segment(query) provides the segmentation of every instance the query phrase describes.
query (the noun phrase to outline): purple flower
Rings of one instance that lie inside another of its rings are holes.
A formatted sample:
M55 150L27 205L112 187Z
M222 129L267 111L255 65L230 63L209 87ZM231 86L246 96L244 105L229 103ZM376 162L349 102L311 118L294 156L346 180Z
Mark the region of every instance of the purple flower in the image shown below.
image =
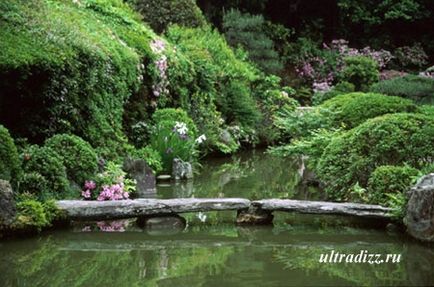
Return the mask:
M92 190L96 188L96 183L93 181L85 181L85 185L84 185L86 190Z
M173 149L171 148L167 148L166 150L166 154L171 154L173 151Z
M82 191L81 195L86 199L90 199L91 198L91 194L90 190L84 190L86 191Z

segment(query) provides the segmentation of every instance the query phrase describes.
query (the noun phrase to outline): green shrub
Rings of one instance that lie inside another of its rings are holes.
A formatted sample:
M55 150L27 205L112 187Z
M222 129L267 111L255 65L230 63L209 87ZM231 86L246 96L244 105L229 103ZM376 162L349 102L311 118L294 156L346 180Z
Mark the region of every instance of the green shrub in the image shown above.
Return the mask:
M355 127L367 120L384 114L406 112L414 112L417 110L417 106L411 101L398 97L393 97L372 93L349 93L351 94L339 95L325 102L318 107L326 109L332 112L331 118L333 127L341 127L342 125L347 129Z
M261 115L260 114L256 102L253 98L250 93L250 89L246 87L244 83L236 81L232 81L222 88L223 97L219 97L218 103L224 117L227 123L240 125L244 127L254 127L259 120Z
M357 91L364 91L368 90L371 85L379 81L379 68L377 63L372 59L368 57L362 56L354 56L345 58L345 66L339 76L341 81L345 81L354 84Z
M197 128L194 122L193 121L185 111L179 108L175 109L176 108L167 108L165 109L160 109L155 112L152 116L152 121L153 119L154 124L159 125L157 124L163 122L167 121L171 122L175 125L175 122L182 122L186 124L188 129L191 136L194 136L198 133Z
M59 154L49 147L44 147L32 146L23 152L23 169L24 173L22 181L20 181L19 189L20 193L34 192L34 195L41 199L55 198L59 199L65 196L69 191L69 184L66 173L66 169Z
M9 133L7 129L0 124L0 179L11 181L15 183L18 176L20 172L20 164L18 152L13 140Z
M146 146L146 147L138 149L134 149L130 154L129 156L136 159L141 159L145 160L149 167L153 169L155 173L159 172L163 169L162 164L162 159L160 153L159 153L151 147L150 146Z
M49 147L59 154L65 167L68 178L72 181L81 186L86 180L94 175L97 171L97 156L91 145L79 137L74 135L60 134L52 137L45 142L45 146Z
M232 9L223 16L223 26L224 34L229 44L233 47L241 47L247 51L250 60L258 65L260 68L269 73L278 73L283 67L278 54L275 50L273 41L268 36L265 31L266 27L264 18L260 15L251 15L247 13L241 13L240 11Z
M312 100L313 105L318 105L330 99L342 94L346 94L351 93L355 91L355 87L353 84L346 82L340 82L329 91L327 92L318 92L313 95Z
M408 166L393 166L387 165L377 167L372 173L368 181L367 189L369 196L369 202L374 204L378 204L386 206L390 200L390 194L405 194L409 189L414 182L415 178L419 175L419 170Z
M131 2L143 16L145 22L149 24L156 32L160 33L166 30L166 28L172 24L176 24L188 27L199 27L205 25L206 21L201 11L197 5L195 0L172 0L168 1L152 0L127 0Z
M413 75L407 75L409 76L400 77L378 82L371 87L371 91L388 95L393 96L397 96L413 100L418 103L425 104L434 104L434 79L426 77L422 77Z
M196 153L196 135L197 129L191 118L189 118L186 112L180 109L161 109L152 116L155 123L155 129L151 135L150 143L151 147L159 153L161 157L163 165L163 169L167 172L171 172L173 159L175 158L179 158L185 161L192 161Z
M246 61L246 55L239 51L233 51L222 36L217 31L207 27L194 29L176 26L171 26L166 34L169 41L176 46L177 50L189 59L185 62L177 61L172 64L173 69L169 69L171 88L178 97L174 99L175 105L182 107L192 118L196 124L201 134L206 134L208 139L207 146L222 151L227 151L227 145L223 143L220 136L225 125L240 124L252 129L257 118L258 110L255 103L253 85L260 77L259 71ZM230 152L235 151L231 147Z
M433 145L434 133L434 118L422 115L400 113L402 114L389 114L371 119L353 129L333 138L324 151L315 170L320 180L324 183L326 192L332 200L345 200L350 198L350 189L357 183L362 187L366 187L371 174L377 167L385 165L400 165L407 164L419 168L431 163L434 155Z
M29 199L21 202L18 202L16 206L17 208L17 220L16 224L18 228L23 229L35 229L40 232L44 227L50 226L50 222L45 211L44 206L41 202L34 200Z

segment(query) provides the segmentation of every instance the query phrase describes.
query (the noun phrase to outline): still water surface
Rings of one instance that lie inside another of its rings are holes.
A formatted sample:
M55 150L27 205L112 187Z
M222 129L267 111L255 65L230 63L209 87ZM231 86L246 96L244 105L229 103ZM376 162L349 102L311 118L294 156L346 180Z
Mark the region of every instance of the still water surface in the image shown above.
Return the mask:
M408 238L399 232L375 228L369 224L338 217L284 214L277 213L272 227L238 227L231 222L235 219L235 212L224 213L187 214L188 226L184 229L140 229L131 221L87 223L77 225L68 230L48 232L34 238L5 241L0 241L0 286L223 286L399 286L434 285L434 247L420 244ZM322 198L321 193L318 189L302 184L307 173L299 161L279 160L259 152L241 154L230 159L208 160L193 183L159 186L156 197L212 197L216 196L258 198L272 197L314 199ZM365 263L319 263L320 254L332 251L358 254L362 250L384 254L393 253L402 255L400 264L389 264L372 265Z

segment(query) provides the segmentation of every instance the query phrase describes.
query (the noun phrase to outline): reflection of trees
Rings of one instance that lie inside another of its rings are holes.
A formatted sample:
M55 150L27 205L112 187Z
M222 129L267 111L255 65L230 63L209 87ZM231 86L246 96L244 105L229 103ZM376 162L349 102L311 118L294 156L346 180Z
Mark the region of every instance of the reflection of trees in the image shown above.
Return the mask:
M383 244L363 245L356 242L354 244L343 246L334 246L326 248L323 246L309 246L297 248L279 249L274 250L273 255L275 261L281 263L288 269L295 269L304 270L304 272L315 272L348 281L349 285L366 286L393 286L409 284L404 262L397 264L384 264L352 263L320 263L319 258L321 253L330 253L332 249L339 253L351 254L358 254L362 250L367 250L371 253L387 254L392 253L400 254L402 251L402 247L398 247L393 244Z
M310 174L304 167L303 161L297 158L291 159L278 157L267 154L262 151L250 151L235 155L229 158L206 160L198 176L192 181L182 181L166 186L158 185L158 196L163 198L196 197L242 197L251 199L274 198L281 198L318 199L318 189L306 185L304 180L306 176Z
M163 281L167 279L194 275L201 282L200 278L210 272L217 273L221 272L227 258L233 251L233 247L211 248L207 247L189 248L158 248L154 250L116 250L116 243L112 249L97 248L93 250L65 250L64 247L69 245L64 241L58 241L51 238L46 238L31 248L20 248L19 251L11 252L2 251L2 274L8 270L13 272L5 276L10 278L9 282L7 278L0 279L0 286L16 286L10 282L16 281L18 286L157 286L159 281Z
M3 244L0 250L0 271L0 286L184 286L251 286L252 281L262 286L264 282L275 282L271 286L281 286L286 285L299 286L304 282L314 285L363 285L367 286L390 285L430 285L433 281L434 253L430 247L404 241L399 236L388 236L379 231L344 227L333 227L319 224L312 226L290 226L283 224L273 227L237 227L231 224L191 226L185 231L175 236L151 236L139 229L122 233L109 233L94 232L84 233L74 232L56 233L41 239L22 240ZM402 263L377 265L361 264L326 264L318 262L320 254L332 249L344 253L358 253L362 250L367 250L371 253L403 253Z
M299 166L299 161L275 157L261 152L252 154L242 154L237 157L233 157L232 161L216 166L208 165L204 167L199 178L195 179L195 196L200 197L217 197L221 196L232 197L243 197L252 199L278 197L293 197L301 178L298 172Z

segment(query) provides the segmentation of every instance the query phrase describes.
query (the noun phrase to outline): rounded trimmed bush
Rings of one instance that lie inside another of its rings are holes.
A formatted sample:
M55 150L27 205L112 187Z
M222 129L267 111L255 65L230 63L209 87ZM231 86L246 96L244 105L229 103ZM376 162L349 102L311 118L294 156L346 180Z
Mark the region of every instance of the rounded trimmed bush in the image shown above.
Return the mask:
M401 165L405 163L416 168L432 163L434 156L434 118L418 114L411 114L401 113L399 114L389 114L369 120L357 127L338 136L333 138L324 151L315 169L316 173L325 186L325 190L332 200L346 200L349 196L349 190L358 182L362 187L366 187L371 174L377 167L385 165Z
M52 149L59 154L65 167L68 178L79 185L81 185L90 178L97 172L97 155L90 144L79 137L74 135L60 134L47 139L44 145Z
M181 122L186 124L188 128L189 132L189 135L194 136L196 136L198 131L196 126L192 119L189 116L186 111L183 110L179 108L175 109L176 108L166 108L164 109L160 109L155 112L152 117L153 120L156 125L163 122L170 122L174 124L176 123L174 122Z
M355 85L356 90L360 91L364 91L368 90L371 85L378 82L380 74L378 64L372 59L368 57L362 56L354 56L345 58L345 66L340 75L341 81L345 81L351 83Z
M67 178L66 169L59 154L49 147L44 147L32 146L26 150L23 155L23 171L25 172L19 189L21 193L30 192L34 193L39 199L56 198L61 198L65 193L69 191L69 183ZM41 179L44 179L44 184L41 184Z
M416 169L409 166L400 166L386 165L377 167L372 173L369 179L367 188L369 192L369 201L375 204L388 205L388 201L391 199L386 195L391 194L404 194L411 186L415 178L419 174L419 170Z
M406 112L413 112L417 111L417 105L410 100L405 99L398 97L394 97L373 93L354 93L339 95L325 102L319 106L332 112L331 119L334 127L339 127L344 126L349 129L357 126L368 119L387 114Z
M20 164L18 152L13 140L9 133L7 129L0 124L0 179L11 181L15 181L19 175L20 169Z

